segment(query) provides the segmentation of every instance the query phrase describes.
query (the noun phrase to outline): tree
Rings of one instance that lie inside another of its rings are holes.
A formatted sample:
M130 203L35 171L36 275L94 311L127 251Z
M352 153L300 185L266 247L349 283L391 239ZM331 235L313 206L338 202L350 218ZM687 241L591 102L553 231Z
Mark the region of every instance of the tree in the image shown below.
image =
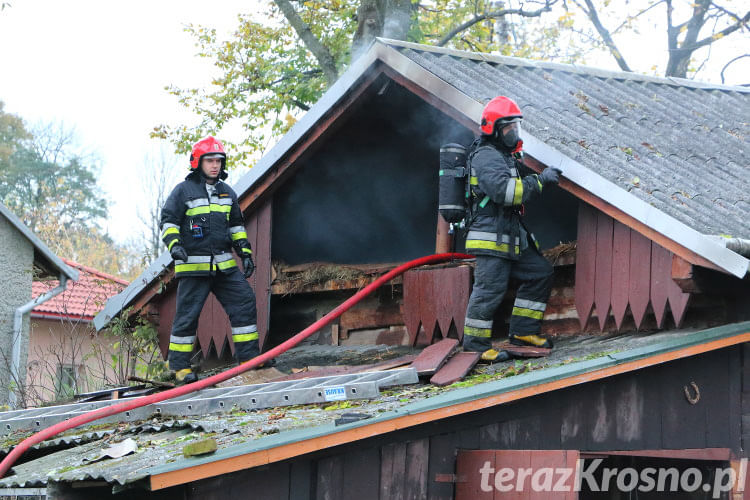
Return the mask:
M27 130L22 119L16 115L4 112L4 102L0 100L0 169L4 171L8 168L8 162L11 156L24 146L32 137L31 133Z
M7 206L58 255L112 274L132 277L141 268L136 253L116 243L96 225L107 215L107 205L96 184L96 157L77 146L75 132L61 123L44 123L36 126L30 131L20 117L4 112L0 101L0 201Z
M216 31L205 27L192 25L186 29L196 38L199 56L214 59L220 74L209 89L168 87L168 91L202 120L196 127L162 124L154 128L152 136L175 143L177 153L188 153L191 144L207 134L219 134L222 129L242 128L244 134L234 140L224 140L231 152L228 163L247 163L248 158L265 150L273 138L287 131L296 121L296 116L306 111L338 77L342 69L365 50L377 35L430 44L442 39L442 44L475 50L499 50L512 55L526 56L535 51L540 39L558 55L571 53L560 49L554 41L561 33L560 28L533 31L511 21L515 18L538 18L549 11L557 0L508 0L504 2L481 0L430 0L421 4L411 0L360 0L358 4L341 0L312 0L308 1L274 0L261 21L250 15L239 16L239 28L227 39L218 38ZM502 41L493 27L499 19L511 28Z
M614 8L623 9L621 4L603 0L596 2L592 0L570 0L590 20L601 43L605 46L622 70L633 71L615 41L615 36L625 28L632 27L634 22L654 8L664 8L666 16L666 35L668 54L665 72L665 76L686 78L691 70L690 65L696 51L706 48L737 31L746 29L750 20L750 11L736 13L727 0L723 5L711 0L694 0L683 2L679 6L672 0L647 0L643 2L633 2L625 8L633 11L627 13L624 20L612 32L605 27L601 14L605 12L608 18L616 18L612 12ZM684 20L675 24L678 17Z

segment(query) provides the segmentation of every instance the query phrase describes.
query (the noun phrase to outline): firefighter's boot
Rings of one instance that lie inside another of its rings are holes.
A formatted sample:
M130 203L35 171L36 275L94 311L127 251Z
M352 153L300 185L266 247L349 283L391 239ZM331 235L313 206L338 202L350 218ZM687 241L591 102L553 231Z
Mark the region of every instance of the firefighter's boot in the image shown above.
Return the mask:
M197 381L198 379L196 374L192 372L192 369L188 368L174 372L174 377L178 384L189 384Z
M488 349L482 353L480 358L480 362L487 363L491 363L505 361L511 358L507 351L503 350Z
M553 345L551 340L541 336L537 335L524 335L510 334L509 337L511 344L519 346L527 346L552 349Z

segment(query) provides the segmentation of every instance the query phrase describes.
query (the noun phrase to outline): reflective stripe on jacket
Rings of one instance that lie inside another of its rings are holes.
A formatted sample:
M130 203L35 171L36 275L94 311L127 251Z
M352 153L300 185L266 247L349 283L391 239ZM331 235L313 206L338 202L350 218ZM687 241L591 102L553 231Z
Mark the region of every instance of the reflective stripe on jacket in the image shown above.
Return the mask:
M161 220L161 236L168 249L178 244L184 247L188 255L188 261L175 260L175 273L177 277L206 275L236 266L232 249L239 255L250 255L252 251L248 242L243 217L234 191L222 181L214 183L215 191L210 197L205 182L197 173L193 173L174 188L162 209Z

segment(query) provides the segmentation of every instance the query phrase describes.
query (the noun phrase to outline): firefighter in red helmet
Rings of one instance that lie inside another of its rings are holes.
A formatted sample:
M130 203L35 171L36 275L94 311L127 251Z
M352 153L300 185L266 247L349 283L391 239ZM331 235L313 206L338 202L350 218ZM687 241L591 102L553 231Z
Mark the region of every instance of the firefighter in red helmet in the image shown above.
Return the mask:
M225 170L226 156L222 143L210 136L197 142L193 147L190 159L190 172L185 180L174 188L162 209L161 218L161 236L174 260L175 276L178 280L176 312L169 344L168 363L178 382L189 383L198 379L191 369L191 356L194 346L199 316L209 292L213 292L229 316L236 357L240 363L250 360L259 354L255 296L247 280L254 271L251 248L248 242L243 217L235 192L223 181L228 176ZM244 275L238 268L232 250L241 258Z
M514 101L503 95L491 100L483 110L481 125L481 137L473 145L469 155L471 174L472 214L466 239L467 252L476 255L475 281L468 305L465 321L463 341L464 350L483 352L482 357L486 362L507 358L507 353L493 350L490 341L494 314L506 291L509 279L513 277L521 282L516 297L510 321L510 340L512 344L552 348L551 342L540 335L541 321L551 289L552 267L540 253L534 235L527 230L521 219L524 203L541 194L545 185L559 183L560 169L547 168L540 174L521 175L517 159L522 147L519 126L522 116L521 110Z

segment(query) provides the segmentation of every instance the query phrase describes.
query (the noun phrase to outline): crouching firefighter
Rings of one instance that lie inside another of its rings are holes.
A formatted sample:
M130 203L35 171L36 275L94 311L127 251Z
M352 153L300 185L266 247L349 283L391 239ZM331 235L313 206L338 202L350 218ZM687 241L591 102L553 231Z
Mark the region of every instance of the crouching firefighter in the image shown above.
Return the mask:
M253 272L252 252L248 242L242 213L235 192L223 181L228 176L225 171L226 155L221 142L209 136L194 144L190 160L190 172L186 179L174 188L163 207L161 215L161 236L175 262L175 276L178 280L176 312L169 343L168 366L173 371L178 382L189 383L198 379L191 369L191 359L199 317L209 292L213 292L229 317L237 361L241 363L259 355L255 294L246 280ZM233 248L242 261L244 273L239 270L232 253Z
M541 194L545 185L558 183L561 170L547 167L540 175L520 175L516 156L520 156L522 142L519 137L519 123L523 115L515 102L503 95L490 100L483 111L481 125L481 137L472 145L467 162L470 174L470 195L471 203L466 246L467 252L476 255L475 281L466 312L463 342L464 350L482 352L482 359L486 361L505 359L508 353L494 350L490 342L494 313L505 295L510 277L520 281L510 321L509 339L512 344L552 348L552 342L540 335L541 322L550 293L553 270L549 262L539 253L537 242L521 221L524 203Z

